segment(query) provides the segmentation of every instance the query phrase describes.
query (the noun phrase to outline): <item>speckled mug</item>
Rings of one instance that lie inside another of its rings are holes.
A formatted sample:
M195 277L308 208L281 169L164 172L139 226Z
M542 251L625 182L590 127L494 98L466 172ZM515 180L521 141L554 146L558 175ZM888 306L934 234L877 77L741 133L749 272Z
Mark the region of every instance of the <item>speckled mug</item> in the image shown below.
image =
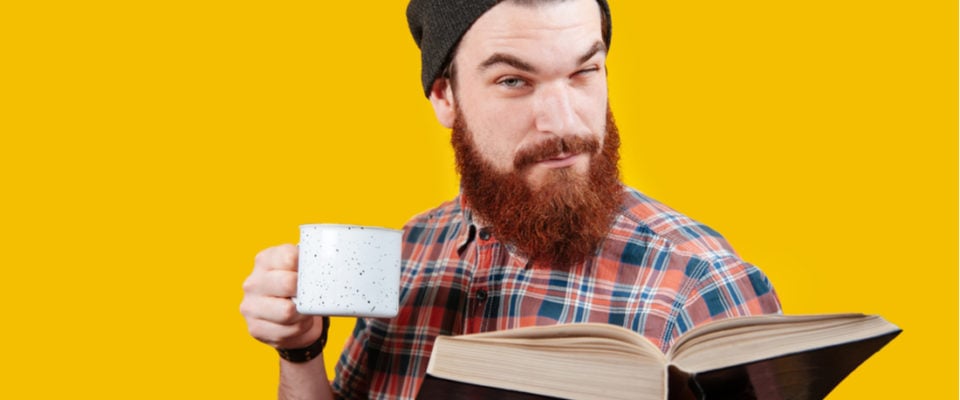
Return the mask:
M335 316L391 317L397 315L398 307L402 231L368 226L325 224L306 224L300 226L297 296L293 299L299 312L305 314Z

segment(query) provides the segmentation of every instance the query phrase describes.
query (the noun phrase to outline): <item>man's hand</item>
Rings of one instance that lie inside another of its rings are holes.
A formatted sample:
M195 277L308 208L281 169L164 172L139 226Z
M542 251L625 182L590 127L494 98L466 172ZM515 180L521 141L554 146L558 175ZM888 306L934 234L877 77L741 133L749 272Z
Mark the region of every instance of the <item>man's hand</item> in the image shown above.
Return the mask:
M243 283L244 297L240 306L241 314L245 317L250 334L258 340L276 348L286 348L290 349L306 347L318 339L322 331L323 325L321 316L300 315L290 297L296 296L298 251L296 246L287 244L265 249L257 254L253 271Z

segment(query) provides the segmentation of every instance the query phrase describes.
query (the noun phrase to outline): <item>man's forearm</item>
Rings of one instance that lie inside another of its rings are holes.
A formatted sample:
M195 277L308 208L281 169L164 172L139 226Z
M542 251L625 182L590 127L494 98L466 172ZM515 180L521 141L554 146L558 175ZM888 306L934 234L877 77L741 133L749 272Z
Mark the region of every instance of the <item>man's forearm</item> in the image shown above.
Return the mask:
M278 391L278 399L283 400L334 400L322 355L306 363L293 363L280 358L280 381Z

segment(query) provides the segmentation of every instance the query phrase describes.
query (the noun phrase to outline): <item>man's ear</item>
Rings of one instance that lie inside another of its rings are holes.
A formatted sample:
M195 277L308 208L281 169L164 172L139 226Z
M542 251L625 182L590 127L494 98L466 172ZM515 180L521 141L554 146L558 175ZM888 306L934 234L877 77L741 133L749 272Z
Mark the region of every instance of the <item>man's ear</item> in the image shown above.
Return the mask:
M448 78L439 78L434 81L431 89L429 98L434 109L436 117L442 126L452 129L456 114L456 107L454 95Z

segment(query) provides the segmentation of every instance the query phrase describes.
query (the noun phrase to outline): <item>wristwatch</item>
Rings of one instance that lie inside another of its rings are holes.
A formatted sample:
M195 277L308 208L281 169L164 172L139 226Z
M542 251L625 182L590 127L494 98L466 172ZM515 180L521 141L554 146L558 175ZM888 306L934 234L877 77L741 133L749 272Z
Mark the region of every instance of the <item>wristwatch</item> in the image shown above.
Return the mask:
M327 340L330 323L329 317L324 316L322 319L323 328L320 336L314 343L302 348L292 349L276 348L281 358L294 363L305 363L321 355Z

